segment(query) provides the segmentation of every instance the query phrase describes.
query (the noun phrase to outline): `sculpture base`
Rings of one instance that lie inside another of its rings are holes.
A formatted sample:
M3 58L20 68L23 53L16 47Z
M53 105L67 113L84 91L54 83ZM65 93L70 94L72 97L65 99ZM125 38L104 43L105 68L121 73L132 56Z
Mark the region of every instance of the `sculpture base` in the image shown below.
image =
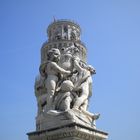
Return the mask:
M94 114L91 115L91 113L87 111L82 112L84 111L69 109L71 110L65 111L60 111L60 112L53 110L48 111L50 112L40 114L40 115L36 117L36 131L44 130L48 129L52 129L57 127L61 127L65 125L70 125L68 124L75 123L80 124L84 126L96 128L95 124L93 123L95 123L95 119L93 119Z
M66 125L60 127L62 128L58 127L51 129L39 131L32 132L27 134L29 139L30 140L105 140L108 136L109 135L105 132L95 129L91 127L88 127L80 124L74 123L70 123L72 124Z

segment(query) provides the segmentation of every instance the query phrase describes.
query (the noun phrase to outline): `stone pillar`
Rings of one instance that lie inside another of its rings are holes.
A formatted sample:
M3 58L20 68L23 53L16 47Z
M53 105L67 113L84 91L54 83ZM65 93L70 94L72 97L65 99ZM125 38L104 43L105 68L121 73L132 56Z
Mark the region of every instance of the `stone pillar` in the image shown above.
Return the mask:
M44 43L41 49L41 63L39 69L40 73L37 77L35 83L35 94L37 101L38 110L36 118L36 131L27 133L29 140L103 140L107 138L108 134L105 132L98 130L95 125L95 121L99 118L99 114L92 113L88 111L88 105L89 99L92 94L92 76L96 73L94 68L86 63L86 48L80 39L81 30L80 26L76 23L68 20L57 20L50 24L47 30L48 42Z

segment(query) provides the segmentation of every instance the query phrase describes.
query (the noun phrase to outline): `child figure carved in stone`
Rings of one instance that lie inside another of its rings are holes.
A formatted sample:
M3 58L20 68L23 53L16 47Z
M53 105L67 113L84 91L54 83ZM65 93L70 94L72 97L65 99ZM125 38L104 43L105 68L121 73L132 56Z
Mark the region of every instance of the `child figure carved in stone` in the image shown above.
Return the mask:
M54 108L52 106L53 101L53 97L55 93L57 83L59 79L59 75L65 75L65 76L70 74L72 72L68 71L67 71L59 66L58 63L58 62L60 59L60 54L61 56L59 49L53 48L52 49L48 51L48 58L47 62L41 65L40 70L40 74L41 72L42 76L45 76L46 78L45 82L45 86L47 89L47 97L46 101L47 105L46 106L46 110L48 111Z

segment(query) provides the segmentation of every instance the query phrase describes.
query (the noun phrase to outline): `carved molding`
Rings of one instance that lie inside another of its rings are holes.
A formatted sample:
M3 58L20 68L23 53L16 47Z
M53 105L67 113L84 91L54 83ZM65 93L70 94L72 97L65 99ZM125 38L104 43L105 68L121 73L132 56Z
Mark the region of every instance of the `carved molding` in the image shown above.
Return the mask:
M70 126L65 126L65 127L52 130L47 130L41 131L37 133L37 132L28 133L30 139L29 140L57 140L61 139L60 140L66 139L66 140L70 138L72 139L73 138L81 140L103 140L107 138L108 134L102 131L100 131L96 129L86 127L86 128L81 125L72 124L74 125Z

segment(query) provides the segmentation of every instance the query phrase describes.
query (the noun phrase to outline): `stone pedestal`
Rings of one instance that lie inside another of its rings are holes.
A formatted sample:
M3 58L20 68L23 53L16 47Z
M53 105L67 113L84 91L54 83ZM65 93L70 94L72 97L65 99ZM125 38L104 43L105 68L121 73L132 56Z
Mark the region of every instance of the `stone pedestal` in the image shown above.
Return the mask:
M29 140L103 140L107 138L108 136L109 135L105 132L95 129L91 127L86 127L83 125L75 123L73 123L59 127L55 127L57 128L50 129L39 131L32 132L27 134L29 138Z

